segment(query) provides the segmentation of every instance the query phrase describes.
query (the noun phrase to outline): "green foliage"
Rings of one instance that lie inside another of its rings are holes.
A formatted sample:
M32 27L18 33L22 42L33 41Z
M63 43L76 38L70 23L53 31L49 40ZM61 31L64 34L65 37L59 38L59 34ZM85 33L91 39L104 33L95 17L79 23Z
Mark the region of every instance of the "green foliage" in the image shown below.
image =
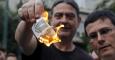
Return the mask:
M88 52L90 52L91 48L89 44L89 38L84 34L86 33L82 33L81 38L80 36L81 41L82 39L84 43L83 44L82 48L86 50Z
M99 4L97 5L96 9L101 9L99 8L104 9L106 8L106 4L111 0L104 0Z
M17 12L15 13L13 13L8 10L7 10L6 14L7 12L8 17L5 18L8 18L8 30L7 43L7 51L15 51L18 47L18 46L15 40L14 36L16 27L19 22L19 18L17 16ZM3 29L4 31L3 27L4 23L3 23L5 19L4 18L5 12L3 11L5 11L3 6L1 4L0 6L0 44L2 44L3 36ZM0 0L0 1L4 1L5 0Z
M18 23L19 23L18 18L14 17L9 17L10 21L9 22L8 28L9 26L8 30L9 29L8 39L7 43L7 47L8 51L15 51L18 47L17 43L16 42L14 36L15 38L15 30Z
M110 6L110 8L109 9L115 12L115 0Z
M98 6L97 4L96 10L101 9L107 9L111 10L115 12L115 0L103 0L103 2L101 2ZM107 3L111 2L109 1L114 1L108 6L107 8Z

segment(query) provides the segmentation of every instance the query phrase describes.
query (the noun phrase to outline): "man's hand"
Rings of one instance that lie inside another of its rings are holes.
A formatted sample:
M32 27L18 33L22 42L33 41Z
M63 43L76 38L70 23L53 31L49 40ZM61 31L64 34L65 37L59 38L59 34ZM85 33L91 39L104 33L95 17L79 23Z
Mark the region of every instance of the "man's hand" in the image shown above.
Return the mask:
M39 18L43 12L44 11L44 7L42 2L38 3L40 2L36 0L31 0L27 2L28 3L23 4L21 8L19 8L18 13L19 17L27 23L31 24L32 26L35 21L36 23L36 18Z

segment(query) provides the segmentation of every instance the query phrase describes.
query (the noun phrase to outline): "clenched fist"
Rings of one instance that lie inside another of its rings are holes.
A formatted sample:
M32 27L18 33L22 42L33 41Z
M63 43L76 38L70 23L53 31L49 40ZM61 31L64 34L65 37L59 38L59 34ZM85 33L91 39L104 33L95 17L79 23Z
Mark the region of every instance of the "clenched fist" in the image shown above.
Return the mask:
M43 2L40 0L31 0L27 2L28 3L23 4L21 8L19 8L18 13L19 17L24 21L27 23L31 23L29 24L33 23L32 24L36 21L36 19L40 17L44 10Z

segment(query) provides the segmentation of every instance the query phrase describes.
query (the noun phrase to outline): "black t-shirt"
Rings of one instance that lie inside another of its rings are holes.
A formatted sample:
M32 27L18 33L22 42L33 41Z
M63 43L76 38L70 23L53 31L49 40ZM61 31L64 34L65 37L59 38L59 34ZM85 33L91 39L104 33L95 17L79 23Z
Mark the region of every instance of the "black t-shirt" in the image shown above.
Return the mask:
M94 60L90 57L92 56L87 55L89 54L87 53L79 47L76 47L74 51L70 52L63 52L57 49L52 45L49 47L44 46L46 45L39 45L36 49L34 53L32 55L28 56L27 56L23 54L22 55L22 60Z

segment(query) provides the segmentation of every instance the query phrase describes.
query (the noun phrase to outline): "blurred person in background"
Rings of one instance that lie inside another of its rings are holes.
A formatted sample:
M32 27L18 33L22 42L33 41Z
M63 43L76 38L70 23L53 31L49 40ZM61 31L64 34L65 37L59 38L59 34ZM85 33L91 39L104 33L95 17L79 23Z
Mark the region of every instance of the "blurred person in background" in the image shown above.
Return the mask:
M7 52L4 48L0 48L0 60L6 60L6 56Z
M6 60L17 60L17 55L14 53L11 52L7 54Z

